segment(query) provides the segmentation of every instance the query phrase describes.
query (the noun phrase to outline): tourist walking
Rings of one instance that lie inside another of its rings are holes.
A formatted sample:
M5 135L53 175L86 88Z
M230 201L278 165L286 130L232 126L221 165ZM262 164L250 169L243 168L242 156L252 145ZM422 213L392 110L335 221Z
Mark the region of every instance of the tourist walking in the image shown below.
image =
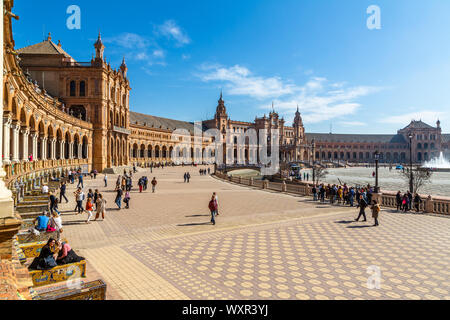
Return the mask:
M116 205L117 205L119 210L121 210L121 206L122 206L121 202L122 202L123 191L120 187L119 189L118 187L117 192L115 200Z
M360 211L358 217L354 220L358 222L361 217L365 218L364 219L363 222L366 222L367 220L365 212L365 210L368 205L366 201L363 196L364 195L360 195L360 199L359 204Z
M214 192L213 195L215 199L216 203L216 216L219 216L218 203L219 203L218 200L218 196L216 192Z
M84 188L83 178L83 174L80 172L79 171L78 179L78 183L77 188L80 187L81 184L81 188Z
M60 199L59 201L61 204L62 200L63 197L66 201L67 204L69 202L66 196L66 187L67 187L65 182L62 182L60 186Z
M213 195L209 203L209 206L208 206L211 213L211 222L214 226L216 224L215 220L215 216L217 211L217 204L215 198L215 196Z
M187 174L187 183L190 183L190 180L191 176L189 172Z
M126 205L126 209L129 209L130 207L130 201L131 199L129 191L126 191L124 199L124 201Z
M88 215L88 219L87 219L86 223L89 224L93 214L93 207L92 198L89 197L87 200L86 207L86 211Z
M102 194L100 193L96 202L96 216L94 221L98 221L96 220L99 219L101 213L102 220L106 219L105 218L106 206L107 201L104 199Z
M139 193L142 193L143 191L144 181L143 183L143 178L140 178L138 182L139 189Z
M372 216L374 220L374 226L379 226L378 220L379 214L381 209L379 204L378 204L376 200L373 200L373 204L371 208L372 212Z
M78 188L76 192L75 191L74 195L75 193L76 203L77 204L75 210L78 213L76 214L81 214L83 211L83 202L85 198L85 194L83 192L81 188Z
M315 185L313 185L312 190L313 196L313 200L314 202L317 201L317 189Z
M54 214L53 213L54 211L57 205L57 203L56 205L57 199L53 192L51 192L49 196L49 203L50 213Z
M152 185L152 193L155 193L157 184L158 183L156 179L156 177L154 177L151 183Z
M104 180L103 178L104 182L104 186L106 189L108 180L107 174L104 174Z
M184 183L188 182L187 181L187 174L185 171L184 176Z

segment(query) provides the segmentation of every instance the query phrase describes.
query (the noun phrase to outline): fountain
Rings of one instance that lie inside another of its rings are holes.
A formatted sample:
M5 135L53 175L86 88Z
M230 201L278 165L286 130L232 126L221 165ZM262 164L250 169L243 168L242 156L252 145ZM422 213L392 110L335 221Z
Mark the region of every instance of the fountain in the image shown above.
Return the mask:
M445 158L443 152L441 152L439 158L435 158L430 161L426 162L422 168L431 169L434 171L441 171L450 172L450 161Z

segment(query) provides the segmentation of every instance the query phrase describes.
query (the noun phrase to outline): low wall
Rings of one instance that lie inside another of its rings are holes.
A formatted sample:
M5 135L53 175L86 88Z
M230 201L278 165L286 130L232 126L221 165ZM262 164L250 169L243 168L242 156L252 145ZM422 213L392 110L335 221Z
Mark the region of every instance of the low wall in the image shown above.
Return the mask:
M267 180L254 180L253 178L231 177L224 173L216 171L215 176L220 179L242 185L281 192L294 194L302 196L312 196L312 189L313 185L304 182L295 184L287 182L271 182ZM446 215L450 215L450 199L435 197L436 198L428 197L422 197L422 202L419 207L422 212ZM373 196L378 198L382 207L395 208L397 207L396 200L396 193L382 191L384 192Z

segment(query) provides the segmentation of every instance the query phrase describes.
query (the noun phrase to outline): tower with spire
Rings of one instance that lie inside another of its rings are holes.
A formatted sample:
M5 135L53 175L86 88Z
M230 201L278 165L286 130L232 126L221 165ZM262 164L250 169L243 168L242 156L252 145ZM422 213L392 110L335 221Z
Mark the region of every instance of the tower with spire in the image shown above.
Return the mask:
M128 70L127 66L125 62L125 57L123 57L123 59L122 63L120 67L120 70L124 78L128 77L127 76L127 70Z
M103 61L104 55L105 46L103 45L101 37L101 33L99 32L97 41L96 42L94 45L96 52L95 60L99 60Z

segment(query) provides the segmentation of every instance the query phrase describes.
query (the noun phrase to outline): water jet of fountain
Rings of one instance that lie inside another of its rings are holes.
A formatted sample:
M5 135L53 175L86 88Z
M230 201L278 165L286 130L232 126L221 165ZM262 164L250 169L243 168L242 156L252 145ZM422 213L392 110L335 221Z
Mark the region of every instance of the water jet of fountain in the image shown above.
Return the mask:
M425 168L434 169L450 169L450 161L445 158L443 152L441 152L439 157L437 158L435 158L425 163L423 167Z

